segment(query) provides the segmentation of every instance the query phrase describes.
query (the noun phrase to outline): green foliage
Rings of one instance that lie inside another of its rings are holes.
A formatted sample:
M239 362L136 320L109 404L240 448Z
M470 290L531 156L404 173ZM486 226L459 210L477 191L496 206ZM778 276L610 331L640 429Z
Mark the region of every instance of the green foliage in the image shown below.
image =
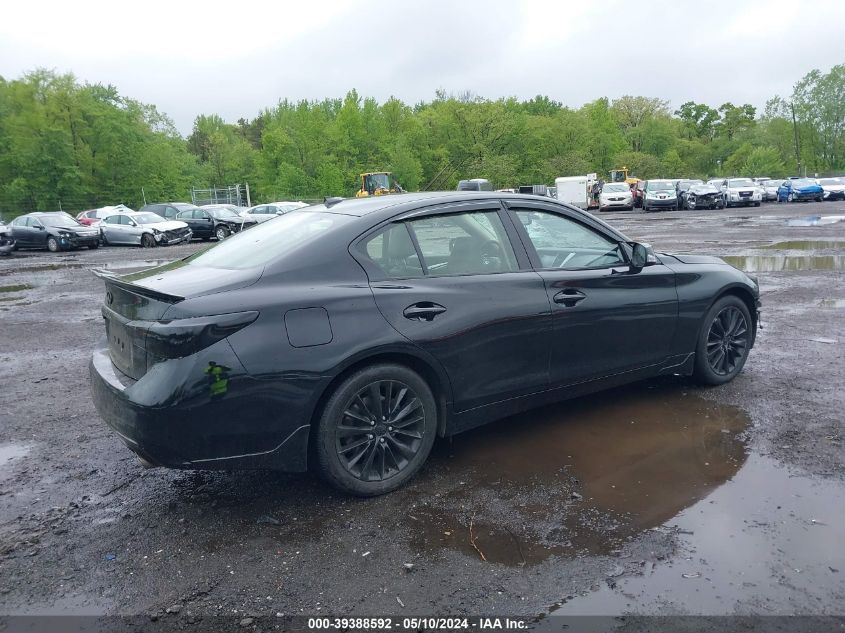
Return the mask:
M432 101L409 106L394 97L381 104L352 90L342 98L294 102L285 100L249 119L228 123L216 114L198 115L187 139L180 136L169 119L152 106L121 96L113 86L81 84L73 77L39 69L11 82L0 78L0 210L7 216L26 211L62 208L73 211L121 202L135 207L143 203L142 188L147 200L188 200L191 188L249 182L255 201L355 195L363 171L391 171L404 189L453 189L460 178L485 177L501 188L553 181L555 177L595 172L606 179L609 170L626 165L637 177L784 176L803 170L825 172L845 170L845 65L835 66L826 74L815 69L796 83L791 96L770 98L760 118L752 105L685 103L673 112L661 98L627 95L610 102L603 97L572 110L542 94L523 102L513 98L488 100L468 92L456 95L438 91Z

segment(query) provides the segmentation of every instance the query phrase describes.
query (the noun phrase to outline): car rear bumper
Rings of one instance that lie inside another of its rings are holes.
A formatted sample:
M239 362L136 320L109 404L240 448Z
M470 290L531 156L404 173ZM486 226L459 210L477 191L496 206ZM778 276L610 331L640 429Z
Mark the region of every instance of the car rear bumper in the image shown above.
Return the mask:
M103 336L94 351L89 367L93 402L101 418L146 465L186 469L253 469L264 468L298 472L306 470L309 424L303 408L294 402L283 402L271 395L279 391L270 381L253 379L245 374L229 344L224 340L192 356L163 362L155 366L136 382L117 370L108 354L107 339ZM204 371L210 357L216 359L216 363L232 370L225 390L213 389L212 380Z

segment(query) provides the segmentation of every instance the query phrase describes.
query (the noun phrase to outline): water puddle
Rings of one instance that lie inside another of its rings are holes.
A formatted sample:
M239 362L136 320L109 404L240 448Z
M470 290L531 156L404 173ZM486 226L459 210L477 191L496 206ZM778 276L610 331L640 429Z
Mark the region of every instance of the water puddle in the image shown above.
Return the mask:
M844 614L841 598L845 589L845 490L835 482L797 475L764 456L752 455L731 482L683 512L671 522L680 529L681 554L666 563L641 566L642 574L615 579L613 590L608 586L566 602L551 615L600 615L648 614L722 615L749 612L776 615L803 613Z
M0 293L10 293L23 292L21 291L32 289L32 286L28 284L17 284L13 285L8 285L0 286Z
M845 220L845 216L838 216L806 216L798 218L793 218L786 221L786 226L799 227L805 227L825 225L837 223Z
M839 240L796 240L792 241L782 241L760 247L764 249L779 250L807 250L812 251L830 249L836 249L845 250L845 241Z
M750 422L747 416L736 408L721 406L684 392L683 386L657 384L632 387L531 412L456 437L435 453L429 471L436 480L422 487L442 491L408 509L414 547L434 556L445 547L493 562L515 565L539 563L553 555L569 556L610 552L632 534L665 522L734 476L746 458L741 435Z
M772 272L826 270L845 270L845 255L834 255L822 256L812 255L800 256L772 255L729 255L721 257L724 261L745 272Z
M18 443L9 443L5 444L0 444L0 467L6 466L8 464L13 460L26 456L31 450L31 445Z

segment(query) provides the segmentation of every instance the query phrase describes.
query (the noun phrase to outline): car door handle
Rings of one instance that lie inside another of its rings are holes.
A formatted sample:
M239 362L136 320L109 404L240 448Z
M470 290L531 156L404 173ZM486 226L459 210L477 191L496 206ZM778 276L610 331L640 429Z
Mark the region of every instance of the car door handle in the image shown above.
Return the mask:
M567 307L573 307L580 301L586 298L585 294L579 291L572 289L567 289L561 291L554 295L553 299L555 303L562 304Z
M403 311L403 315L408 319L422 321L432 321L438 315L446 311L445 307L436 303L430 302L419 302L409 306Z

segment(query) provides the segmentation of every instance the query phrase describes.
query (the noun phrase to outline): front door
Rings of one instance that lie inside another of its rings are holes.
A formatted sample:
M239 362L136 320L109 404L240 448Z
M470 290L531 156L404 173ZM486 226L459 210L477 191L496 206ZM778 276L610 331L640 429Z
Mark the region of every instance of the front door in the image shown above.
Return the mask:
M575 214L540 205L515 206L510 212L517 229L522 234L538 273L542 276L551 304L553 320L553 338L550 377L553 386L563 386L661 363L668 357L677 319L678 302L673 271L658 262L633 273L628 264L625 247L615 236Z
M483 206L464 204L457 208L469 210L450 213L445 209L391 224L364 238L357 248L366 265L377 305L388 322L401 334L428 352L441 363L451 381L455 411L461 412L548 388L549 340L549 304L542 279L530 269L524 251L517 258L499 204L486 202Z

